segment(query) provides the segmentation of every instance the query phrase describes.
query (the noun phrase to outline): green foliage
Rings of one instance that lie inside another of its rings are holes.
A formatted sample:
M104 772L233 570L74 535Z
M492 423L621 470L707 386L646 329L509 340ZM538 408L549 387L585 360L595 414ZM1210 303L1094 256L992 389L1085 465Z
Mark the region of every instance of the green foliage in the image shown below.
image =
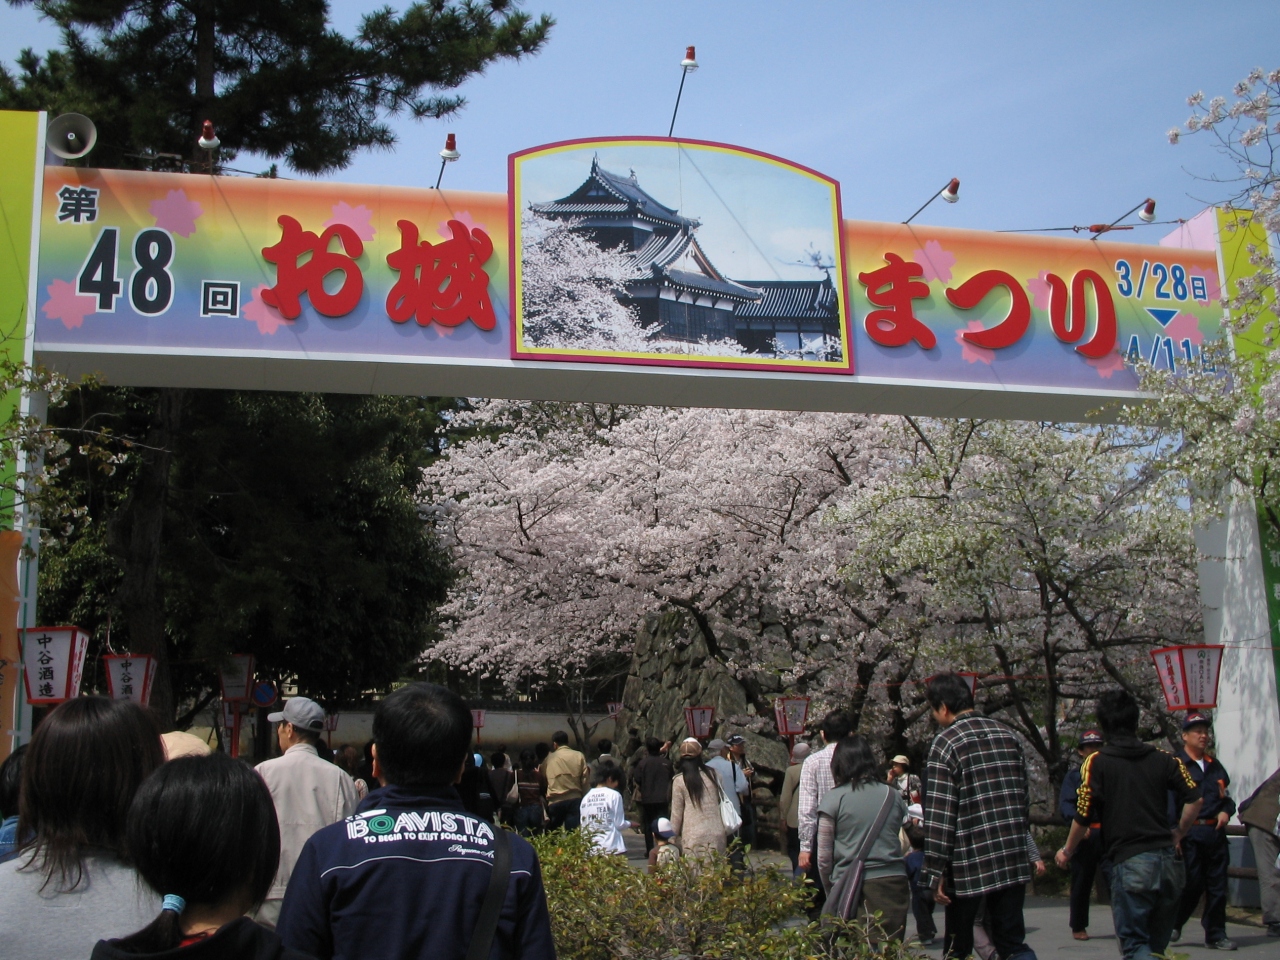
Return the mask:
M295 170L318 174L345 167L360 149L395 145L384 115L405 112L416 118L440 118L460 109L464 98L445 94L498 59L518 59L540 49L554 21L517 11L509 0L414 3L399 16L388 7L366 14L354 38L329 28L329 5L323 0L187 0L9 0L12 5L30 4L63 29L65 48L42 58L24 50L16 76L0 70L0 108L83 112L96 122L101 136L92 161L99 167L129 166L124 155L147 150L193 156L202 119L214 120L226 160L244 149L287 160Z
M165 619L179 701L193 699L214 683L211 668L230 652L253 652L261 676L296 679L304 691L337 707L360 699L362 691L383 687L407 674L431 637L431 616L449 583L450 569L415 501L421 468L444 443L452 401L332 395L191 391L184 402L183 429L174 449L164 521L161 566ZM119 616L118 596L124 572L120 517L142 461L133 455L109 478L75 458L59 481L70 496L88 505L92 519L63 541L47 543L42 559L40 604L43 618L77 623L103 642L112 616L112 642L118 649L130 649L129 622ZM129 435L144 436L152 407L144 391L97 391L59 416L113 424Z
M804 915L812 897L810 891L776 868L762 867L735 874L725 858L708 861L683 859L652 874L631 868L622 856L592 856L590 842L582 833L557 831L533 839L543 871L558 956L563 960L648 960L732 958L738 960L856 960L875 956L895 960L923 960L923 953L895 941L875 950L858 924L820 925L809 923Z

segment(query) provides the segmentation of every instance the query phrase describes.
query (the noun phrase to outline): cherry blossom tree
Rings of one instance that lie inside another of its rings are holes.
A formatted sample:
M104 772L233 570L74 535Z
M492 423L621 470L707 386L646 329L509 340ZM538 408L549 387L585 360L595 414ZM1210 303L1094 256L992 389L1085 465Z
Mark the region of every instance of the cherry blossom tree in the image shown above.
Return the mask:
M1213 347L1205 345L1205 366L1173 372L1142 366L1142 386L1154 399L1124 412L1129 423L1160 422L1177 442L1169 447L1163 465L1185 479L1196 494L1195 509L1207 519L1223 512L1234 491L1257 499L1272 536L1280 536L1280 355L1277 347L1276 301L1280 280L1275 251L1262 241L1245 245L1254 271L1225 290L1224 304L1231 311L1223 330L1229 335ZM1236 170L1235 177L1209 179L1220 191L1219 201L1236 212L1237 230L1261 226L1259 233L1275 237L1280 230L1280 168L1277 164L1277 149L1280 145L1280 71L1254 70L1234 88L1234 101L1218 96L1206 102L1202 92L1187 99L1193 111L1183 130L1175 127L1168 135L1174 144L1187 136L1210 137Z
M709 651L743 684L751 714L733 721L763 734L772 733L772 697L786 690L815 696L814 712L840 705L894 751L922 747L929 734L919 681L942 669L969 668L982 674L981 706L1014 724L1039 758L1046 781L1061 782L1075 733L1100 686L1122 684L1146 702L1157 730L1164 722L1147 653L1152 647L1189 638L1200 628L1189 517L1150 463L1160 454L1151 434L1130 429L965 421L925 421L852 415L487 402L477 407L478 438L453 448L427 475L424 496L439 503L441 531L465 573L444 608L446 635L427 655L508 683L558 686L629 653L637 627L648 614L677 608L693 620Z
M577 221L546 218L526 211L522 220L523 249L521 275L524 337L529 344L538 347L600 351L722 356L740 356L746 352L739 342L729 339L688 342L661 337L661 330L642 326L635 307L625 302L628 283L649 276L636 262L634 255L622 248L602 248Z

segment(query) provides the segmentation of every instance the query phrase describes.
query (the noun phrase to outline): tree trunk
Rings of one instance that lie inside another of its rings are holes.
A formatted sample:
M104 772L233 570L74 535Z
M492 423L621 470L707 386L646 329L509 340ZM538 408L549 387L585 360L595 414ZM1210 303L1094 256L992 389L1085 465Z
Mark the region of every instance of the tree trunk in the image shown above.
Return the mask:
M141 466L135 484L119 515L112 524L112 547L122 559L123 575L119 595L119 605L128 626L131 653L156 657L156 671L151 694L151 705L164 731L173 729L176 705L170 671L165 611L160 580L164 521L167 506L173 444L181 424L184 389L165 388L157 391L156 416L146 437Z

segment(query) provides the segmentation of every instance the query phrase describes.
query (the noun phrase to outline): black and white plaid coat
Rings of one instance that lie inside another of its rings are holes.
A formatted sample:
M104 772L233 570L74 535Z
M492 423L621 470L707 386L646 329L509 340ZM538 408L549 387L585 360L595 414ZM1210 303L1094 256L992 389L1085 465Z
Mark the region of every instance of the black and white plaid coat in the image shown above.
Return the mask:
M921 882L933 886L949 866L957 896L969 897L1029 881L1033 870L1028 856L1029 796L1025 759L1020 742L1010 727L972 712L963 714L934 737L928 757L925 782L925 861Z

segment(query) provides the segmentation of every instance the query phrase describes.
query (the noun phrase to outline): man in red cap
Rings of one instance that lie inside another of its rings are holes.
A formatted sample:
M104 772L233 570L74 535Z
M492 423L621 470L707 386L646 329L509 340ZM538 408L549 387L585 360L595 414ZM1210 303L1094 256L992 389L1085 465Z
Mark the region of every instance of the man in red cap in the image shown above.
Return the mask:
M1229 849L1225 829L1237 807L1228 792L1230 779L1223 763L1208 753L1210 720L1204 713L1190 712L1182 724L1184 747L1177 753L1199 789L1203 804L1198 817L1182 843L1187 879L1175 922L1172 943L1180 939L1181 930L1204 895L1205 905L1202 917L1206 946L1212 949L1235 950L1237 945L1226 936L1226 914Z
M1074 939L1083 941L1089 939L1088 933L1090 900L1097 870L1102 863L1101 824L1091 823L1088 835L1080 844L1070 862L1071 883L1069 920ZM1076 816L1077 797L1081 781L1081 767L1075 767L1065 777L1060 795L1060 814L1069 826ZM1102 748L1104 739L1099 730L1089 729L1082 734L1077 751L1082 761ZM1109 870L1103 867L1104 879L1108 879Z

